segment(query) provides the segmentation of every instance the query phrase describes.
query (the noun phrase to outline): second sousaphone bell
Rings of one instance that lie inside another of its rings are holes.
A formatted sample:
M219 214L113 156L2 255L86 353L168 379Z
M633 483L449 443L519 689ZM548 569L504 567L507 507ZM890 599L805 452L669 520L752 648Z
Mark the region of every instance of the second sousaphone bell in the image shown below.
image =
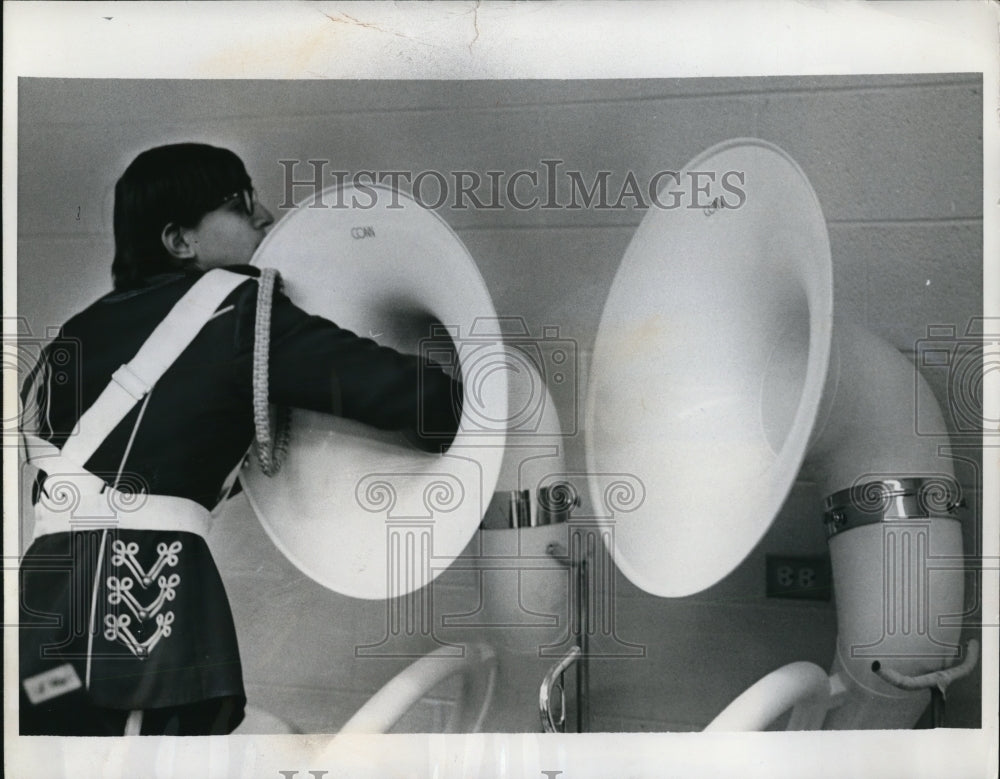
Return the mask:
M928 698L892 688L870 670L874 661L911 675L945 668L957 653L963 603L962 571L948 560L962 559L961 528L953 513L958 486L940 440L916 434L919 429L945 430L941 413L926 382L894 347L871 333L835 317L831 260L825 220L818 199L804 173L784 151L764 141L740 138L708 149L685 166L681 179L696 171L704 182L740 181L744 196L705 208L696 203L648 211L628 248L609 293L594 347L587 406L587 459L590 473L631 472L645 487L645 502L630 513L612 518L615 563L635 584L656 595L679 598L707 589L734 570L765 534L802 469L842 516L828 516L839 631L834 669L843 676L851 703L833 711L825 727L911 727Z

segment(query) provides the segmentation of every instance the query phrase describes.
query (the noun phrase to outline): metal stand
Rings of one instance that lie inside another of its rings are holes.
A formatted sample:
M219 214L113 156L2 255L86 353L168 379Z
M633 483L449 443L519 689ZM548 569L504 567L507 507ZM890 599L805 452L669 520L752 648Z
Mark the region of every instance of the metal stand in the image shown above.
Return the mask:
M570 627L573 644L565 655L547 672L540 689L540 713L544 732L565 732L566 708L564 685L564 673L575 663L576 707L575 725L578 733L588 732L590 723L589 698L589 634L590 628L589 555L585 544L573 544L574 550L568 562L572 579L572 612L570 616ZM552 692L558 690L560 698L560 710L558 718L553 716L551 702ZM558 559L565 559L560 550L550 548L549 553Z

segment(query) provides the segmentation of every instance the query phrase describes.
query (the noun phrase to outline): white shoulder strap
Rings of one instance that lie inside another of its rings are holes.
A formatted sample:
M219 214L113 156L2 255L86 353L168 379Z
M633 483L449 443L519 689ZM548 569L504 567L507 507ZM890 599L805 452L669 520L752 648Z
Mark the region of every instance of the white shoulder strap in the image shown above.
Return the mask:
M113 430L148 392L194 339L229 293L251 277L220 269L214 269L203 275L175 305L164 319L155 329L130 362L120 367L112 376L112 380L95 402L80 418L77 432L69 437L62 450L63 457L82 467Z

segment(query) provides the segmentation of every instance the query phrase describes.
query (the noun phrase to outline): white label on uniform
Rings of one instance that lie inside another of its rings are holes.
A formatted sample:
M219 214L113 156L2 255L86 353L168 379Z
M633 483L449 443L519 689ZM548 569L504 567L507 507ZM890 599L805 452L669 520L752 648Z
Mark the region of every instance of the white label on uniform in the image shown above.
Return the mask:
M37 704L80 688L82 684L74 668L70 663L62 665L24 680L23 685L31 704Z

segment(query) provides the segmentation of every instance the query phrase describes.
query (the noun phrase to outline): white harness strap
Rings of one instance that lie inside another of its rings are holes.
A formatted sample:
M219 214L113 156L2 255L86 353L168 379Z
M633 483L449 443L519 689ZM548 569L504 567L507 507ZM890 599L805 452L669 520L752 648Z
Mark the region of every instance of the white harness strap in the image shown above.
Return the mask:
M135 495L119 491L85 469L83 465L136 404L146 395L197 335L229 293L249 277L216 268L202 276L159 324L131 361L117 370L97 401L80 417L78 433L69 438L62 450L37 436L23 433L28 462L47 473L42 496L36 505L34 538L53 533L111 528L192 532L203 536L208 532L209 512L197 502L174 496Z
M110 487L97 494L76 494L67 499L66 492L73 492L71 482L57 482L50 496L43 496L34 508L35 522L32 540L54 533L111 529L124 530L149 530L193 533L204 537L210 529L210 513L200 504L189 499L172 496L135 494L125 493Z
M72 475L73 480L83 492L101 491L106 485L104 481L98 477L83 470L80 466L66 458L58 448L49 442L37 436L22 432L22 439L25 445L27 461L47 474L50 479L58 475Z
M62 450L62 455L72 462L85 463L139 400L143 398L193 340L228 294L246 280L245 276L216 268L203 275L193 287L184 295L156 328L130 362L116 370L110 382L97 400L80 418L78 432L69 438Z

